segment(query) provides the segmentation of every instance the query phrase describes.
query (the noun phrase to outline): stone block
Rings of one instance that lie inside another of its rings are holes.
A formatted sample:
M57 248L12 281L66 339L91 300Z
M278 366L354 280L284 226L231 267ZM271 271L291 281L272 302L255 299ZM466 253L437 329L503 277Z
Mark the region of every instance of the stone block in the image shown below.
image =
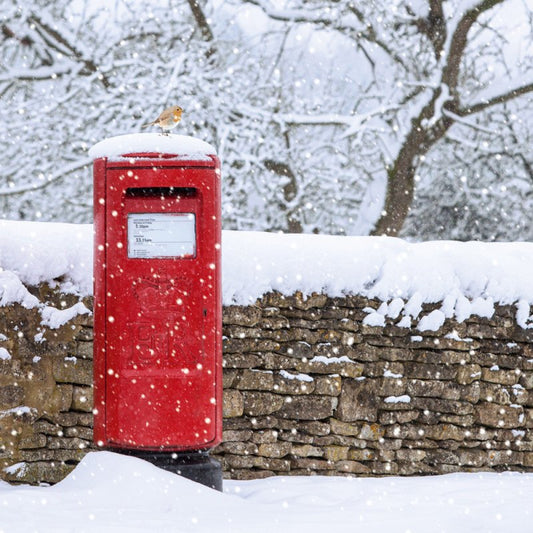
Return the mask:
M474 409L471 403L462 401L458 401L427 397L421 397L419 398L413 398L411 402L411 406L418 409L439 413L447 413L461 415L465 415L472 414Z
M362 380L350 379L343 379L342 390L339 399L339 404L336 414L336 418L343 422L364 421L376 422L378 413L377 385L374 380L366 379Z
M92 385L93 379L93 368L92 361L83 359L67 359L60 357L55 357L52 364L52 370L54 379L59 383L67 383L85 385Z
M418 419L421 415L420 411L416 410L406 410L404 411L384 411L380 413L379 418L379 423L384 425L400 423L401 424L410 422Z
M81 341L76 343L76 350L75 354L78 358L87 359L93 359L93 343L88 341L82 342Z
M376 462L368 463L368 465L372 474L377 475L398 475L399 468L397 464L392 462Z
M340 473L359 474L369 474L371 471L369 466L360 463L356 461L351 461L347 460L345 461L340 461L335 463L335 467L336 471Z
M248 369L256 368L261 366L262 360L261 356L251 353L230 353L224 350L223 357L223 365L224 369L229 369L250 368Z
M316 458L309 458L292 457L290 460L290 470L299 469L304 470L310 472L321 470L334 470L335 466L333 462L322 459Z
M277 442L273 443L263 443L259 445L258 449L257 454L264 457L281 458L286 456L291 453L292 448L292 444L289 442Z
M274 383L270 390L274 390L276 393L283 394L293 394L295 395L310 394L314 392L316 386L315 379L307 375L296 372L288 372L282 370L280 373L275 375L273 379Z
M267 392L243 391L242 393L244 400L244 414L251 416L259 416L271 414L280 410L285 403L285 397Z
M340 357L334 357L316 356L309 360L298 361L295 366L297 370L304 373L329 374L338 374L343 377L356 378L362 375L364 368L363 364L356 363L352 361L340 360Z
M302 341L295 341L293 342L288 342L280 345L276 351L281 355L299 360L307 360L312 357L313 347L309 343Z
M439 415L439 423L451 424L467 428L472 426L475 422L475 418L473 414L467 415L457 415L446 413L442 413L444 414Z
M246 339L248 338L230 339L227 338L223 340L223 347L224 353L230 354L232 353L241 354L251 352L278 351L281 345L277 342L269 339L252 338Z
M50 450L64 449L65 450L82 450L90 447L91 443L85 440L78 437L55 437L49 436L47 440L47 448Z
M243 306L233 305L223 307L223 325L255 326L261 319L262 314L260 306Z
M522 371L519 378L519 384L523 386L524 388L529 390L533 388L533 372L531 371Z
M364 376L371 378L377 378L386 376L388 374L394 374L399 378L403 378L404 369L402 363L398 362L377 361L375 362L369 362L365 363L364 368Z
M333 414L334 410L337 405L337 398L326 396L308 395L310 396L303 396L287 397L282 407L279 411L279 416L296 420L321 420L329 418Z
M510 405L512 402L511 392L507 388L495 383L490 383L480 382L480 399L487 402L492 403L503 405Z
M377 423L373 424L369 424L365 423L361 427L358 437L365 440L370 441L379 441L385 434L385 429L378 424Z
M427 454L426 450L414 449L402 449L396 451L396 458L400 461L410 462L412 463L419 462L424 460Z
M311 421L299 422L297 426L299 430L311 435L320 435L322 436L330 434L331 428L329 422Z
M54 389L51 395L50 399L45 407L49 410L56 412L66 412L70 410L72 406L73 396L73 391L74 387L70 384L58 384Z
M479 401L480 397L481 386L482 382L477 381L466 386L462 386L460 390L460 399L468 402L474 404Z
M223 387L224 389L228 389L232 387L234 381L238 373L238 370L234 369L224 368L223 371Z
M13 473L6 474L5 480L13 482L30 484L51 483L56 483L64 479L76 466L68 463L68 465L60 461L54 462L43 461L41 462L31 462L21 463L21 467Z
M430 380L455 380L457 375L458 369L456 366L437 364L428 364L416 362L405 362L404 365L405 377L413 379Z
M286 317L280 316L263 316L259 322L259 326L264 329L271 330L289 328L291 323Z
M334 462L346 460L348 459L348 453L350 448L347 446L339 446L331 445L324 447L324 456L328 461L332 461Z
M300 445L296 444L292 444L291 454L296 457L317 457L319 458L324 456L324 449L321 447L317 447L310 444L304 444Z
M482 375L482 371L480 365L474 364L460 366L457 372L457 382L462 385L468 385L480 379Z
M47 440L46 435L40 433L36 433L21 439L19 443L19 449L23 450L26 449L35 449L42 448L46 446Z
M399 396L404 395L408 387L408 383L406 379L402 378L385 377L381 377L376 379L377 393L381 396Z
M255 443L273 443L277 442L279 433L278 431L273 429L268 430L256 431L250 436L251 440Z
M223 442L238 441L249 441L255 433L250 430L223 430L223 434L222 438Z
M337 396L341 393L342 385L342 378L338 375L332 375L328 376L315 376L315 394L320 394L326 396Z
M533 466L533 452L523 452L523 465L527 467L532 468Z
M378 453L376 450L368 449L350 449L348 453L348 459L354 461L373 461L377 459ZM394 452L389 452L391 455L391 460L395 459L394 458ZM379 453L380 457L383 454Z
M492 367L490 368L482 368L482 380L491 383L495 383L503 385L507 385L511 386L517 384L519 380L520 376L520 372L516 372L515 370L499 370L494 369L500 367Z
M338 435L351 436L355 436L359 435L360 431L360 425L342 421L331 417L330 421L331 433Z
M488 450L487 453L487 461L488 465L492 466L497 465L522 465L524 460L524 456L523 452L508 450Z
M314 443L316 437L298 431L294 430L284 430L280 431L279 436L279 440L295 443L302 444L310 444Z
M92 427L93 421L93 415L88 413L69 412L67 413L60 413L52 415L51 414L47 414L48 419L53 423L65 427L78 426Z
M238 455L252 455L257 454L258 448L256 444L248 442L239 442L231 441L221 443L216 449L216 453L228 453Z
M226 390L223 394L223 417L226 418L239 417L243 415L244 411L244 399L242 395L239 391L233 390Z
M233 388L244 390L255 390L259 391L272 390L274 386L274 376L272 371L264 371L253 369L244 369L238 373L233 384Z
M72 427L68 427L64 429L64 433L65 437L77 437L84 440L88 441L92 441L93 437L93 432L92 428L85 427L81 426L76 426Z
M469 429L449 424L441 424L437 425L424 427L422 436L432 440L441 441L448 441L446 440L462 442L466 439L469 433Z
M24 387L17 385L13 384L11 385L7 385L0 387L0 410L5 410L13 408L22 405L24 402L25 394Z
M253 466L257 468L276 471L281 473L289 471L291 466L289 459L258 456L252 457L253 461Z
M92 413L93 405L93 388L89 387L73 386L72 405L72 410Z
M517 429L524 426L525 418L524 409L520 406L516 405L506 406L486 402L475 406L475 412L476 420L479 424L495 428L513 429Z

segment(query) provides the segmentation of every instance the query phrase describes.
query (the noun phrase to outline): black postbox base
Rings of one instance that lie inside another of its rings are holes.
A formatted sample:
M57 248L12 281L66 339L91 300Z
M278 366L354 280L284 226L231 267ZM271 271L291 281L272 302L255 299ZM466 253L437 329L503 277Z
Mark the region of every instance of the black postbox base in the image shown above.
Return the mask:
M160 468L174 473L219 491L222 491L223 480L221 464L217 461L209 456L207 452L196 451L190 452L158 452L138 450L115 449L113 451L127 455L133 456L151 463Z

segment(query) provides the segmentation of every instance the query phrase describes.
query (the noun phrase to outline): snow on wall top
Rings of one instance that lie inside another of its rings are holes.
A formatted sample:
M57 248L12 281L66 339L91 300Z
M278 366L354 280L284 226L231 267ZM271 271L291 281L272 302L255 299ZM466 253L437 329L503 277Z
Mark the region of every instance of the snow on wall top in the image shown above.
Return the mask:
M124 159L124 154L139 153L154 153L175 154L177 158L182 158L209 159L208 155L216 155L216 150L209 143L193 137L181 135L166 135L158 133L137 133L112 137L99 142L89 150L89 155L92 159L96 159L105 157L113 161L119 161Z
M386 301L396 298L409 299L418 292L422 302L432 303L443 301L450 295L461 295L470 299L491 297L495 303L508 304L523 299L533 304L533 243L497 243L438 241L410 243L397 238L383 237L352 237L317 235L286 235L270 233L225 231L223 238L223 289L225 303L250 303L263 294L273 289L286 294L299 290L306 294L323 291L330 295L357 294Z
M274 290L285 294L323 292L333 296L357 294L381 300L383 304L377 310L369 308L366 323L370 325L382 325L386 316L394 318L400 317L404 326L409 327L411 319L417 319L423 303L442 303L441 307L418 321L417 329L437 329L448 316L463 320L472 314L491 317L496 304L515 304L517 308L517 323L523 327L533 327L530 306L533 302L533 243L497 243L438 241L419 243L409 243L400 239L383 237L352 237L223 231L222 248L223 304L249 304L265 293ZM47 281L60 280L64 289L86 295L92 292L92 225L0 221L0 306L16 301L30 303L23 284L32 285Z

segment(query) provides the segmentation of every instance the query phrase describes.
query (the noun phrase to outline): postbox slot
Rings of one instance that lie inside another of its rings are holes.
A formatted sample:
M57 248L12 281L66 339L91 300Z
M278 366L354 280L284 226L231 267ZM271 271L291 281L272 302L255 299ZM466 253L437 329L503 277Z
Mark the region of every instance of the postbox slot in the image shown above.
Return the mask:
M159 198L163 199L172 198L194 198L198 196L198 191L196 188L188 187L142 187L138 188L127 188L125 194L126 198Z

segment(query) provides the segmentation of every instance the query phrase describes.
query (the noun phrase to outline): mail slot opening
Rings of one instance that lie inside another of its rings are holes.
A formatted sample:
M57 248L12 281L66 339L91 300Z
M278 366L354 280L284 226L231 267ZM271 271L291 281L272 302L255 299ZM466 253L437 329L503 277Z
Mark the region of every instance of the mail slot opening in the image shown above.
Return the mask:
M138 259L165 258L194 258L196 254L196 217L194 213L128 213L128 258Z
M138 187L136 188L127 188L125 192L126 198L159 198L163 199L170 198L193 198L197 196L198 190L192 187Z

